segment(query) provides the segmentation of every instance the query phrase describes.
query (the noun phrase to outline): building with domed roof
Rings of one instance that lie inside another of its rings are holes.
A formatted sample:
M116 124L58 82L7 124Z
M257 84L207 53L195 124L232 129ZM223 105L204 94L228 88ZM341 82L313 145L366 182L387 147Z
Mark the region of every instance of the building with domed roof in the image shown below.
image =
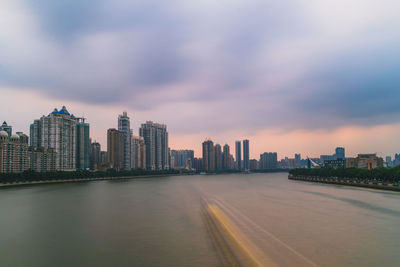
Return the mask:
M0 124L0 131L5 131L8 135L8 137L11 137L12 133L12 126L8 125L6 121L5 120L2 124L1 126Z
M74 171L76 168L76 154L77 150L76 143L76 125L78 121L76 117L69 113L64 105L60 110L54 109L51 113L46 116L43 116L39 119L33 122L30 127L30 134L31 146L34 148L43 148L46 150L52 149L56 154L56 170L65 171Z
M3 130L0 130L0 173L11 173L9 172L15 173L22 172L29 169L28 143L21 142L20 136L16 134L9 136L7 132Z

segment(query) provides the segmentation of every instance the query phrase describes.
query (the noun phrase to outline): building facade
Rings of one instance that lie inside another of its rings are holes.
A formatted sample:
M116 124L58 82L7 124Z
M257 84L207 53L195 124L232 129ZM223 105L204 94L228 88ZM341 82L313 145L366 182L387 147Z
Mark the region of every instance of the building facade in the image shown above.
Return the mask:
M0 131L5 131L8 135L8 137L11 137L12 133L12 126L8 125L6 121L4 121L0 127Z
M90 169L93 170L98 170L101 161L100 159L101 147L100 143L96 142L92 142L90 146Z
M214 154L215 162L215 170L220 171L223 169L222 161L223 157L221 145L220 144L216 144L214 148L215 156Z
M28 144L24 143L21 143L19 135L12 135L9 137L7 132L1 129L0 134L0 173L16 173L25 171L29 169Z
M140 130L139 129L140 136L144 138L144 140L146 151L146 169L155 170L166 170L170 168L169 164L170 160L169 158L168 137L167 126L163 124L154 123L151 121L147 121L146 123L142 124Z
M250 161L249 154L249 140L243 140L243 169L244 171L248 171L250 168L249 163L250 165L249 159Z
M203 164L203 170L207 172L211 172L215 171L215 154L213 141L211 139L207 139L203 142L202 146Z
M127 114L127 112L123 112L123 114L118 116L118 130L124 133L124 169L128 170L132 168L131 165L132 161L131 157L132 147L131 149L132 135L132 131L130 127L130 119Z
M39 119L33 122L30 127L30 132L31 146L35 148L40 148L42 147L46 150L53 149L56 153L56 170L65 171L74 171L76 168L76 126L77 120L74 115L70 114L64 105L60 111L56 109L47 116L43 116Z
M241 150L241 143L240 141L236 141L235 144L236 163L236 170L240 170L242 169L242 165Z
M29 147L29 169L30 169L36 172L42 172L55 171L56 169L56 152L52 149L45 149L42 147L39 148Z
M260 155L259 165L259 169L264 170L270 169L274 169L278 168L278 164L277 153L275 152L266 152Z
M118 171L123 169L124 167L124 133L113 128L112 129L108 129L107 134L107 158L109 166L109 167L114 169Z
M377 157L377 155L375 154L357 154L359 155L355 158L348 158L345 160L345 164L346 168L354 168L369 169L367 170L383 167L383 158Z
M140 136L132 136L131 149L132 147L131 156L131 161L132 159L131 165L132 169L145 169L146 167L146 149L145 145L144 138Z
M90 131L89 124L85 123L85 119L83 118L79 118L77 123L76 124L76 169L83 170L88 170L90 167L90 148L91 150L90 141Z
M231 164L231 159L230 148L228 144L225 144L223 148L223 163L222 161L223 169L226 170L230 170L232 165Z

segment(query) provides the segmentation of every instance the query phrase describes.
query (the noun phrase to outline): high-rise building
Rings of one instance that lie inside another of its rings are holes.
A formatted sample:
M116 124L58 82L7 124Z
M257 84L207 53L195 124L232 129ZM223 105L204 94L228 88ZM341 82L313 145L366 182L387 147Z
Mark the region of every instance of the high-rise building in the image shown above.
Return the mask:
M78 122L76 124L76 169L82 170L86 170L90 168L90 139L89 124L85 123L85 119L83 118L78 118Z
M132 146L131 157L132 161L131 165L132 169L145 169L146 167L145 161L146 159L146 150L144 140L144 138L140 136L132 136L132 143L131 148Z
M167 126L163 124L153 123L152 121L148 121L141 125L140 132L140 136L144 138L144 141L146 149L146 169L155 170L166 170L170 168L169 163L169 158L168 137Z
M278 168L277 152L266 152L260 155L259 168L263 170L270 169L274 169Z
M118 170L120 170L124 168L124 133L113 128L114 129L108 129L107 134L107 155L109 167Z
M99 166L101 162L100 155L101 151L101 147L100 143L96 142L92 142L94 143L91 143L90 156L90 169L95 170L99 169Z
M12 135L9 137L7 132L3 130L0 130L0 173L11 173L9 172L15 173L22 172L29 169L28 144L24 143L21 143L20 138L17 134Z
M249 160L249 140L243 140L243 169L244 171L248 171L250 166L248 165L250 164Z
M235 144L236 161L236 168L237 170L241 170L242 168L241 151L241 143L240 141L236 141Z
M345 148L341 147L337 147L335 150L335 159L345 159Z
M0 127L0 131L4 131L7 132L9 138L10 136L11 138L12 132L12 126L8 125L6 121L4 121L2 125Z
M43 147L45 150L52 149L56 152L56 170L65 171L74 171L76 168L76 126L77 120L74 115L70 114L64 105L61 110L54 109L54 111L47 116L43 116L39 119L33 122L30 127L30 133L31 145L35 148Z
M16 132L16 133L20 138L20 142L23 143L30 145L29 144L29 137L25 134L21 132Z
M215 154L213 141L211 139L207 139L203 142L202 146L203 162L203 167L204 171L208 172L212 172L215 171Z
M216 144L214 148L215 156L215 170L219 171L223 169L222 164L222 151L221 146L220 144Z
M42 172L55 171L56 169L56 152L52 149L44 149L43 147L37 148L33 147L29 147L28 151L29 157L29 169L30 169L36 172Z
M131 169L131 162L132 162L131 158L131 154L132 148L131 149L132 136L132 132L130 126L130 119L127 115L127 111L124 111L122 115L119 115L118 120L118 130L124 133L124 166L123 168L127 170Z
M225 144L223 148L223 168L224 170L228 170L231 169L231 161L230 156L231 158L230 149L230 148L228 144Z

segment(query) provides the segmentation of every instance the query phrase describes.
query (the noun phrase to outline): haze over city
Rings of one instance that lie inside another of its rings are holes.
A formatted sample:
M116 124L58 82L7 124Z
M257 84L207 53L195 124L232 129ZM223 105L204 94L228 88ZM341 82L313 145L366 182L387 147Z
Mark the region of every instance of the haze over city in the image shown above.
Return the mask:
M399 1L310 1L306 2L280 1L145 1L36 1L6 0L1 2L0 17L0 90L2 102L0 113L17 130L28 132L29 123L56 107L64 105L78 115L87 117L91 127L91 138L106 146L106 129L115 126L117 116L124 110L128 111L136 134L141 123L151 120L167 124L170 135L170 147L175 149L194 148L196 156L201 156L201 142L209 136L216 143L233 145L235 140L247 138L251 140L251 157L256 158L265 151L277 151L280 157L301 153L305 156L315 156L332 152L336 146L344 146L348 155L360 153L377 153L382 156L395 154L399 147L400 80L398 73L400 66L398 15Z

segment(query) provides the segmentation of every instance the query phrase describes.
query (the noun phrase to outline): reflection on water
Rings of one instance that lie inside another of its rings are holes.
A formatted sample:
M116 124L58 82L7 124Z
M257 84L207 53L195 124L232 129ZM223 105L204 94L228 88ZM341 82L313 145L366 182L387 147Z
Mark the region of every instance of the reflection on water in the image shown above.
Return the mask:
M260 174L242 175L233 174L210 176L182 176L163 178L151 178L117 182L104 181L72 184L48 185L0 190L0 266L249 266L398 266L400 259L400 194L396 193L300 182L287 180L287 174Z

